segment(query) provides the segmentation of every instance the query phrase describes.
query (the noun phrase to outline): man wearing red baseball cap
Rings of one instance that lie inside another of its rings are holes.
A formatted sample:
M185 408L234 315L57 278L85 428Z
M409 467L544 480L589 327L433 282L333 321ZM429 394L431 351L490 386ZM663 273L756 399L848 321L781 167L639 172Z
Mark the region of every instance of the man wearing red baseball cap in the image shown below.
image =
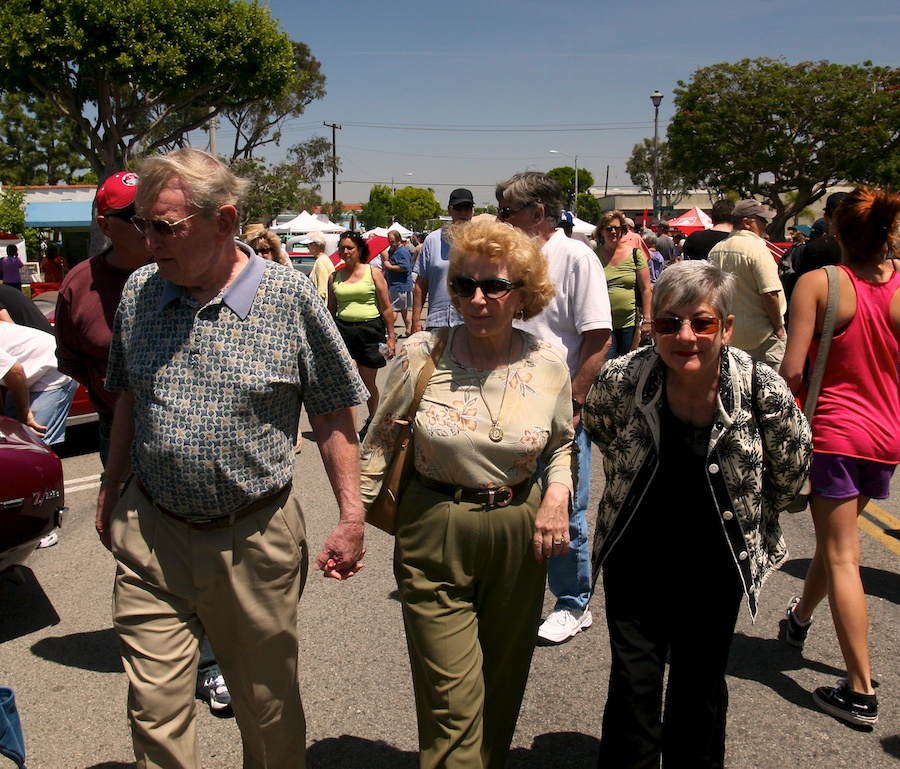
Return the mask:
M108 178L99 188L96 197L97 224L110 241L109 247L94 257L77 265L66 275L60 288L55 320L58 343L57 354L60 370L85 385L99 418L101 461L105 467L113 412L117 395L104 390L113 320L125 282L133 271L149 262L150 258L143 236L131 223L138 178L134 172L119 172Z

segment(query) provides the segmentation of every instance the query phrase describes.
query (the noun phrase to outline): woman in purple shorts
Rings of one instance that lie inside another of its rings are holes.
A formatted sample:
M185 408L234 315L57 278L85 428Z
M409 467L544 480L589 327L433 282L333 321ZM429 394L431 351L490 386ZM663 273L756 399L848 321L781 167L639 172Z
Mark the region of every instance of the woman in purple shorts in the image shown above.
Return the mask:
M878 716L877 700L872 686L868 646L868 612L859 569L860 547L856 519L871 498L887 499L891 477L900 459L900 396L898 392L898 363L900 359L900 276L884 258L900 238L900 196L859 187L843 199L833 216L835 235L842 249L842 263L839 268L840 293L834 337L812 423L814 454L810 475L811 486L810 507L816 533L816 546L801 596L788 604L786 642L802 649L816 606L828 595L835 628L848 674L833 687L817 687L812 697L820 709L846 722L859 725L874 725ZM800 277L792 297L788 341L781 372L795 394L802 390L804 366L809 353L811 371L818 349L828 294L826 271L818 269Z

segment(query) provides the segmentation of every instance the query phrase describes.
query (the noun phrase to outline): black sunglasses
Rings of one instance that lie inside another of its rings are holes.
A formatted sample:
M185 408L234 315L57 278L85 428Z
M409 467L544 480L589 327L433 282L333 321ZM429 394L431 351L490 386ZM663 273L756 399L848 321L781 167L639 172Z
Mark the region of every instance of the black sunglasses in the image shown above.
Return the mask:
M465 298L472 298L479 287L486 298L495 300L507 296L513 289L520 288L524 285L523 281L513 282L503 278L490 278L478 281L468 276L458 275L450 278L449 283L451 288L458 297Z
M618 233L625 229L624 227L620 226L617 227L613 226L606 226L602 229L608 233Z
M536 206L539 203L535 202L536 203L530 203L514 209L509 206L505 206L499 207L497 215L499 219L504 220L509 218L516 213L524 209Z
M658 334L669 335L677 334L685 323L688 323L695 334L706 335L714 334L719 330L720 324L720 320L715 317L682 318L676 317L663 317L653 319L652 324L653 328Z
M107 218L115 218L126 221L131 221L135 214L135 209L132 207L127 209L115 212L109 212L103 215Z

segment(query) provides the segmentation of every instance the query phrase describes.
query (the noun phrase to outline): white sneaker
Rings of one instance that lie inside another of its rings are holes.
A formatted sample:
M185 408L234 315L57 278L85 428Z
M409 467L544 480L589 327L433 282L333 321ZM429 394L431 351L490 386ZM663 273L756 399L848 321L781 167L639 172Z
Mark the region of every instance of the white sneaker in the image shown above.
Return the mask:
M56 531L52 531L41 539L37 547L37 549L49 548L57 544L58 540L58 535Z
M553 611L541 625L538 631L538 643L542 645L556 645L564 643L592 625L593 618L589 609L585 608L583 611L563 609Z

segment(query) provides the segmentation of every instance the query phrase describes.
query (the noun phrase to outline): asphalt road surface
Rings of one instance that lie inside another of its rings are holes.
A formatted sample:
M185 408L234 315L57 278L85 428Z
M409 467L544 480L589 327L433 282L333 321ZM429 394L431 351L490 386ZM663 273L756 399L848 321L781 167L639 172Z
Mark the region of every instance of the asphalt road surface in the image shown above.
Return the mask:
M109 616L114 562L97 540L93 520L100 465L94 446L73 434L65 450L68 514L57 546L33 554L22 585L0 578L0 684L14 688L23 723L30 769L125 769L134 765L125 711L126 685ZM733 769L811 769L819 767L900 767L900 540L900 481L894 480L895 501L885 501L861 526L863 575L869 599L873 672L879 682L880 722L872 731L858 731L814 709L809 692L842 676L842 660L826 606L821 607L803 653L777 641L786 602L799 591L814 546L809 514L782 516L791 554L786 566L767 581L755 626L744 609L740 615L729 668L730 705L726 764ZM417 766L415 717L404 635L391 567L392 539L373 529L367 535L366 569L347 583L337 583L312 572L298 611L301 683L308 723L309 767L313 768L412 769ZM517 769L595 767L601 714L605 699L609 659L601 589L593 600L594 626L563 647L537 648L509 764ZM305 509L311 553L315 554L337 517L336 506L307 423L303 452L297 457L294 489ZM241 767L240 743L235 720L215 718L198 702L201 753L206 769ZM603 482L599 455L595 449L591 507L595 508ZM677 579L661 576L659 589L678 593Z

